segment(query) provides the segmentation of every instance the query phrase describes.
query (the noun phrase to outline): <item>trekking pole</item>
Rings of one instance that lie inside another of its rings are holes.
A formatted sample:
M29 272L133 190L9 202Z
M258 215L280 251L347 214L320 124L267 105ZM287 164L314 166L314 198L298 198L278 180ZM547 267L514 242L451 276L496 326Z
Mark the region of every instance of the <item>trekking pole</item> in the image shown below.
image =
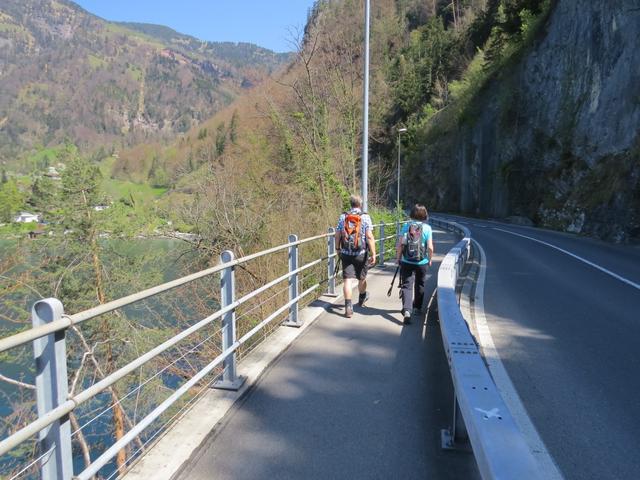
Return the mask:
M341 261L341 257L338 255L335 268L333 274L333 275L335 278L339 270Z
M390 297L397 274L400 268L400 265L398 265L395 271L391 284L387 293L387 296Z

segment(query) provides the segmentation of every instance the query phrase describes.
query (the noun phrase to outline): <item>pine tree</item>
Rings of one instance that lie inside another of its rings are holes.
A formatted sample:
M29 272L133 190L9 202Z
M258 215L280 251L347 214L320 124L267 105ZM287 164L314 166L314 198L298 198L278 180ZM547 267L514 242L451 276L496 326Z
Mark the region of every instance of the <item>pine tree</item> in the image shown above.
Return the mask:
M103 263L101 257L101 248L98 242L98 226L94 215L93 206L102 201L99 185L101 175L97 166L93 165L85 158L75 154L71 158L62 175L62 193L64 217L65 222L73 231L72 235L78 241L77 246L86 253L88 246L90 258L90 266L87 271L87 278L83 287L94 290L93 298L97 298L100 304L107 303ZM115 370L116 364L112 345L114 337L109 318L105 316L101 319L98 331L98 341L105 343L106 347L103 370L106 375ZM117 441L125 435L125 413L119 403L119 396L113 388L111 392L112 397L114 430L114 435ZM119 470L123 472L126 459L126 448L117 454L116 461Z
M36 178L33 183L31 189L31 193L28 202L34 209L43 213L52 211L55 207L56 197L58 188L54 181L46 177L39 178Z
M218 125L216 133L215 146L216 157L221 156L224 152L226 144L226 133L225 126L224 122Z
M230 123L229 130L229 135L230 141L234 144L236 144L237 138L237 137L238 115L237 110L234 110Z

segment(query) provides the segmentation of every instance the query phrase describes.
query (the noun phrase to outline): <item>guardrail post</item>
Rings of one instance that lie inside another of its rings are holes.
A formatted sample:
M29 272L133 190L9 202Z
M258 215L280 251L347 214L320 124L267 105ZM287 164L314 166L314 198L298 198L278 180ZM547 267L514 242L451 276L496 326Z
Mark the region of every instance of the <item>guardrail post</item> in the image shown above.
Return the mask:
M336 288L336 269L337 257L335 256L336 252L335 237L335 228L331 227L328 229L327 246L327 253L328 257L327 268L327 277L328 279L326 296L337 297Z
M237 391L247 378L236 376L236 352L226 357L223 362L223 371L222 378L214 383L214 388ZM232 304L235 300L235 270L234 266L230 266L220 271L220 294L221 308L224 308ZM233 309L223 315L222 320L222 350L224 351L230 348L235 342L237 337L236 332L236 326L235 309ZM221 263L226 263L234 260L234 255L232 251L226 250L220 256Z
M454 421L453 426L454 430L453 435L453 441L457 443L467 443L469 439L468 434L460 408L459 403L455 397L454 400L455 405L454 416Z
M468 434L455 392L454 393L454 400L452 424L450 428L441 430L441 448L448 450L453 450L470 451L471 447L469 443L469 439Z
M298 269L299 259L298 245L290 245L288 251L288 255L289 271L290 273ZM299 322L298 313L298 301L296 300L289 308L289 319L282 324L286 326L300 327L303 323ZM289 277L289 301L292 301L298 297L299 287L298 274L296 273ZM298 237L294 234L290 234L288 238L289 243L298 242Z
M380 229L379 251L379 265L382 266L384 265L385 257L385 224L381 222Z
M65 330L62 330L33 341L36 375L35 379L38 415L40 418L50 411L66 401L68 396L68 387L66 357ZM71 437L71 426L68 414L39 432L40 453L44 453L53 449L49 455L45 455L41 461L41 479L46 480L67 480L73 477L73 463ZM33 327L38 327L62 318L64 312L62 303L54 298L48 298L35 303L32 308L32 321Z

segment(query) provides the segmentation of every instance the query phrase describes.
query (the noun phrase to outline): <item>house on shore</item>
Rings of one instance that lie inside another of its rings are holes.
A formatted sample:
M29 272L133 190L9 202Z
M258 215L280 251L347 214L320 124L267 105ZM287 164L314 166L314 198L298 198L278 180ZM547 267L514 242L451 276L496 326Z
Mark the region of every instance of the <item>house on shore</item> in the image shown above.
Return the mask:
M31 223L35 222L37 223L41 221L41 215L39 214L35 214L28 212L21 212L15 217L14 218L14 222L19 223Z
M56 168L57 167L49 166L47 172L43 174L45 175L43 176L48 177L54 180L61 180L61 176L59 172Z

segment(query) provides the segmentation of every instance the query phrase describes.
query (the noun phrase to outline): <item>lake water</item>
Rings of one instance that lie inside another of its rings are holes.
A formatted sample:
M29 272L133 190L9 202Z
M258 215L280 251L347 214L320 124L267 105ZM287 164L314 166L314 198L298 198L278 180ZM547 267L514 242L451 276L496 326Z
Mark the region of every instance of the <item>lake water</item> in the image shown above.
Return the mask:
M183 265L189 258L187 251L188 245L181 241L170 239L142 239L133 241L115 240L104 240L112 251L122 258L130 258L147 255L153 252L153 260L142 266L140 271L130 272L142 279L155 279L154 284L165 282L174 279L183 272ZM0 370L3 375L29 383L34 383L33 372L34 365L32 347L30 344L11 351L12 357L0 356ZM110 432L113 422L112 413L107 413L87 428L88 440L93 446L112 443ZM158 326L153 324L155 317L148 315L157 300L150 299L141 307L134 306L123 310L126 317L156 330ZM16 386L0 381L0 414L5 417L11 414L13 409L9 399L17 400L19 391ZM39 298L34 294L32 296L26 295L16 298L0 298L0 313L10 299L24 305L24 320L28 322L31 304ZM18 242L11 240L0 240L0 258L15 254ZM2 337L25 327L0 318ZM4 478L11 466L15 466L15 462L7 456L0 459L0 478ZM100 405L109 405L110 397L103 394L93 403L92 408L100 409ZM74 449L74 460L76 471L81 470L83 464L79 449ZM35 398L32 390L26 390L24 402L31 404ZM111 464L100 472L107 475L116 468ZM173 384L177 381L169 376L162 379L165 383ZM69 335L67 350L72 348L73 335ZM35 474L31 473L19 478L38 478ZM25 259L24 264L35 263L34 259ZM93 448L96 457L103 448ZM121 296L134 292L123 291ZM43 296L48 296L49 292L42 292ZM168 325L173 321L168 318ZM91 320L85 323L90 324Z

